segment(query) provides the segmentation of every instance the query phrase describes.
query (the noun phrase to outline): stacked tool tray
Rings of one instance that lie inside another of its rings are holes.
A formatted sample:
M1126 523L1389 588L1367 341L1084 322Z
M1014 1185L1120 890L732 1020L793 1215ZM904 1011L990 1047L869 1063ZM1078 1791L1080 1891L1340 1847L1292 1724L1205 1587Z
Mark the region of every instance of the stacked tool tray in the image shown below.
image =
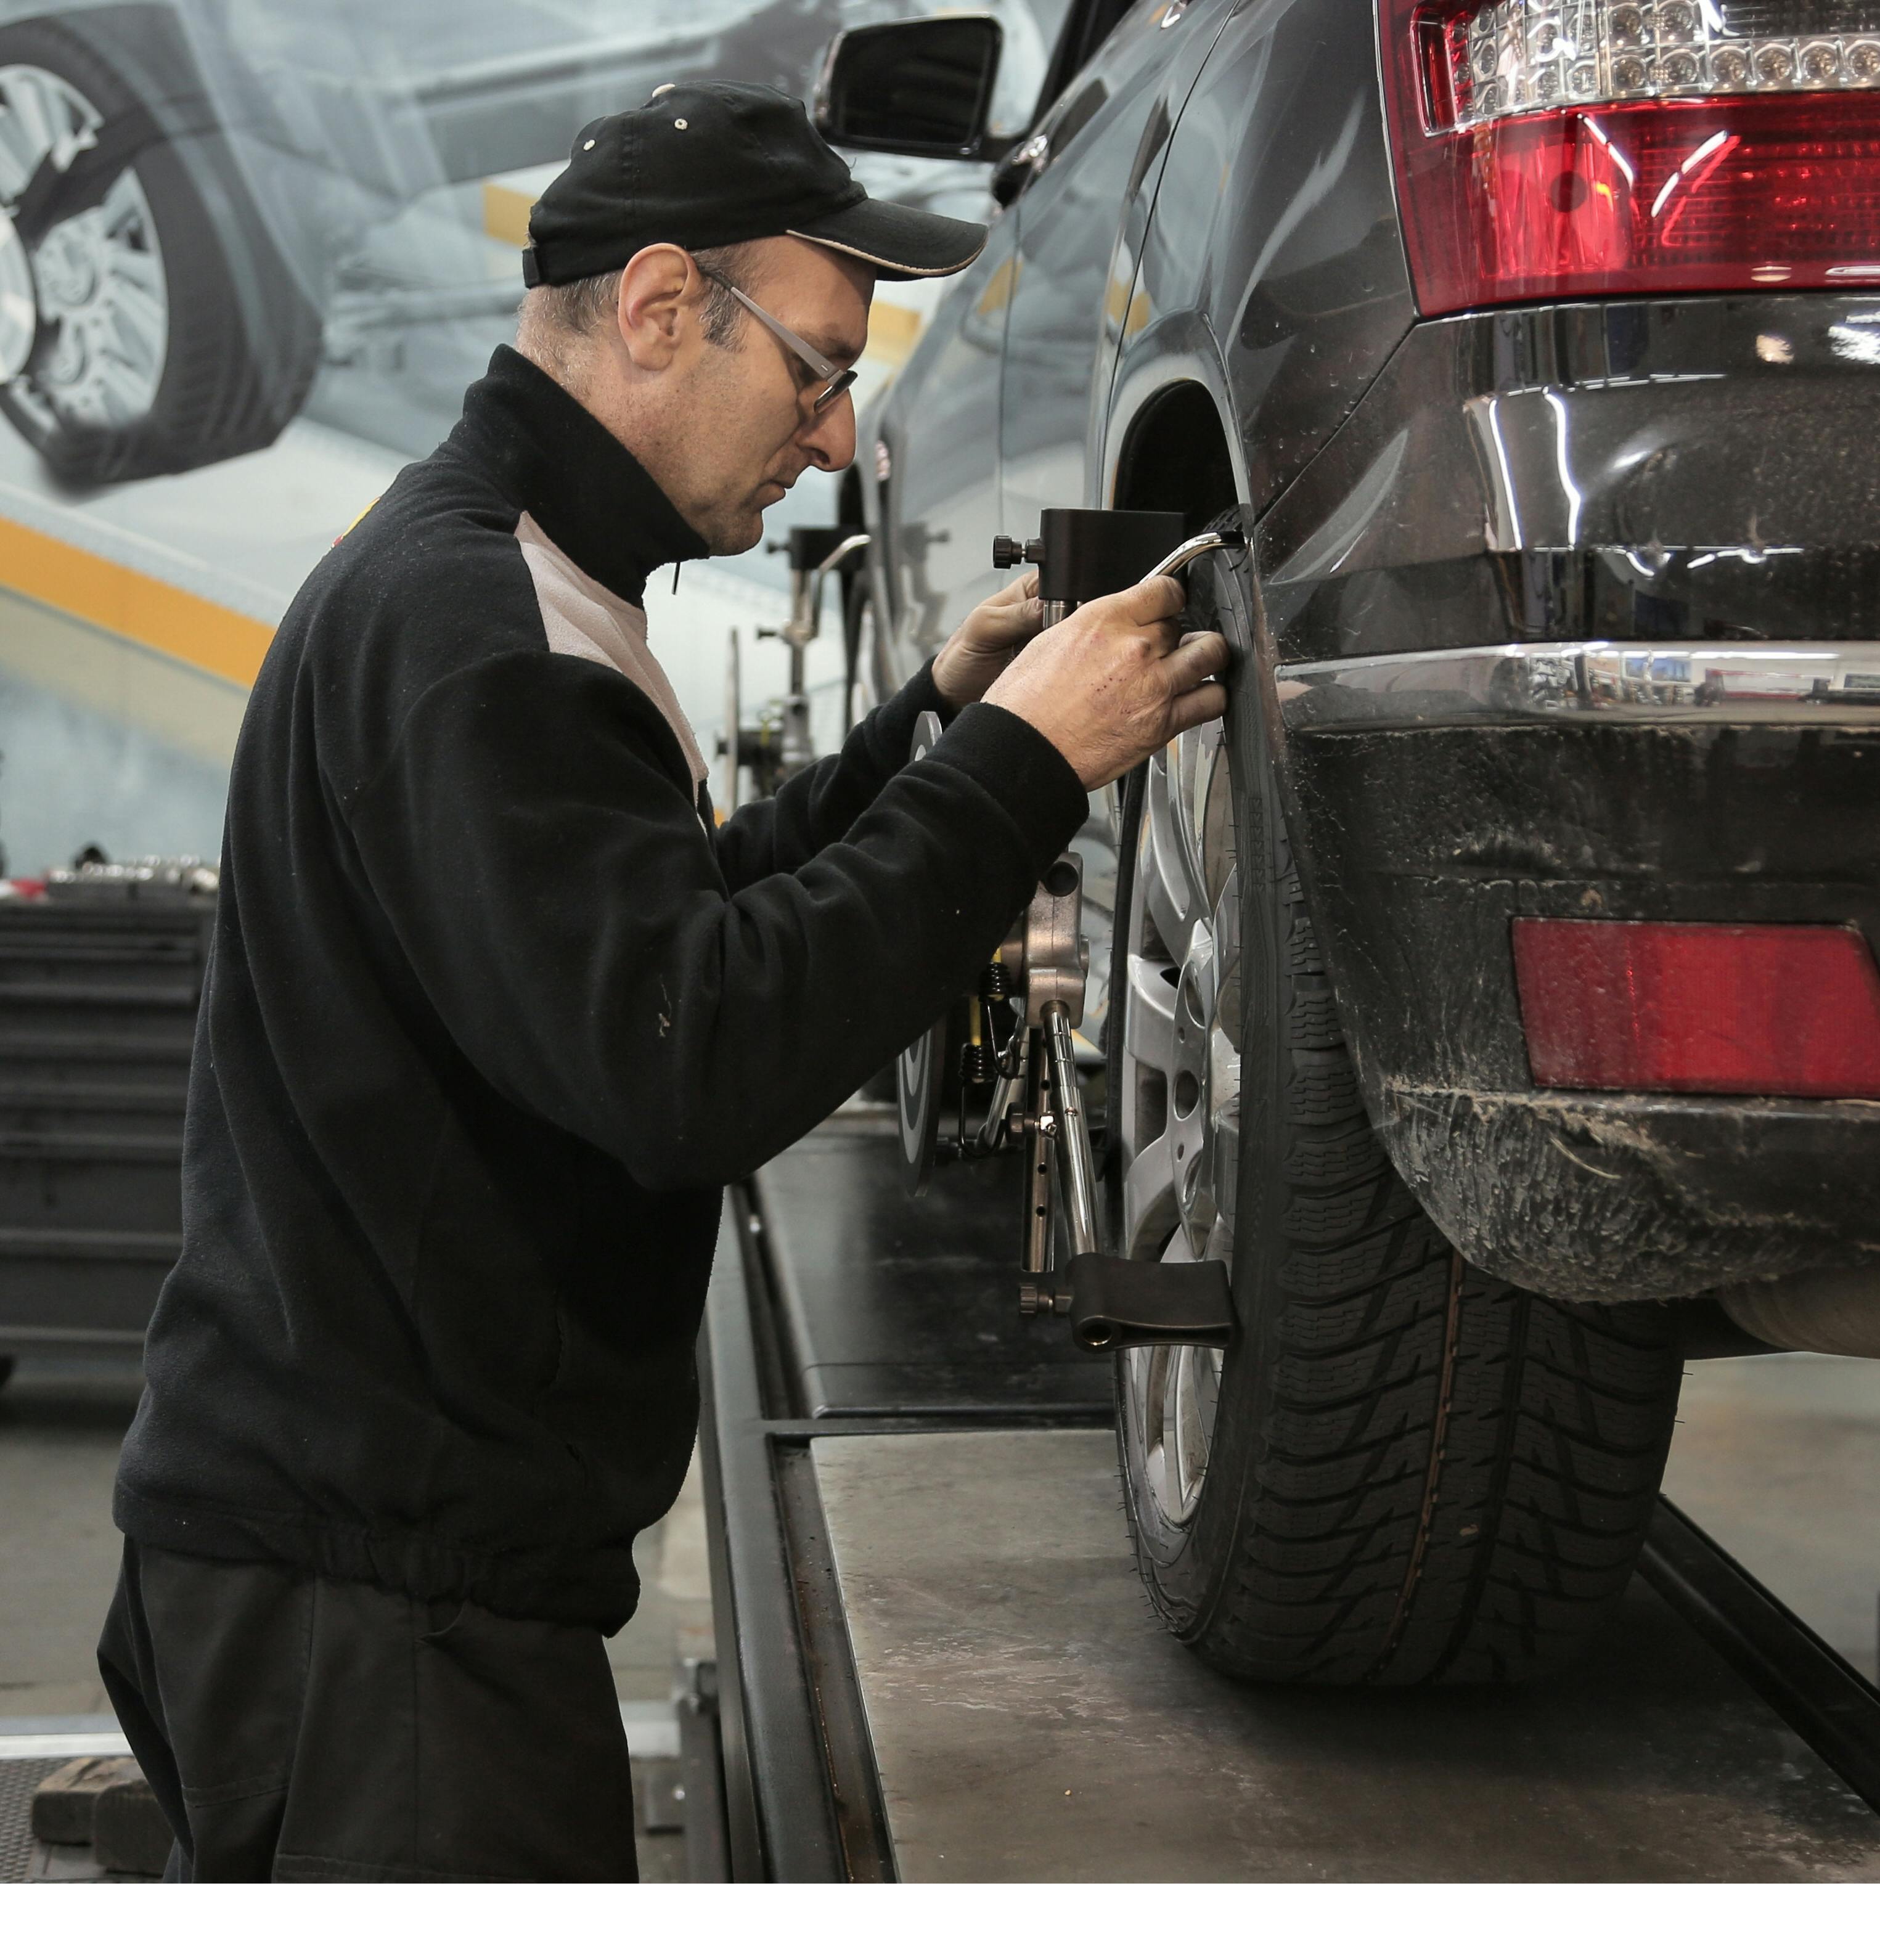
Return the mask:
M138 1348L161 1282L180 1250L181 1154L187 1072L213 899L148 889L0 905L0 1360L34 1348Z

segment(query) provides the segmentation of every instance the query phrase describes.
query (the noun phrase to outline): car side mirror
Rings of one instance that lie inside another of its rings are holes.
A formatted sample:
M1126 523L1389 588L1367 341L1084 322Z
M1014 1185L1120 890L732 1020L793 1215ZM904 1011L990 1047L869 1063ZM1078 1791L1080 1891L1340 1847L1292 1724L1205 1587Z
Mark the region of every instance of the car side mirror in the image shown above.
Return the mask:
M880 24L851 29L837 36L829 48L813 100L815 126L832 145L842 148L966 161L996 161L1010 145L1004 141L988 142L987 126L1004 37L1000 24L991 15L969 14Z

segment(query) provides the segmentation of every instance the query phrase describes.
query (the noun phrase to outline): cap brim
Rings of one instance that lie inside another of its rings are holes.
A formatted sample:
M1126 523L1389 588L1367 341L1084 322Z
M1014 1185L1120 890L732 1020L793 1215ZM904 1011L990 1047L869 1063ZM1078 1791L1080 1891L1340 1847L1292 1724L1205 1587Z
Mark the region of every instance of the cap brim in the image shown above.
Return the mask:
M962 270L978 256L988 237L987 227L890 202L867 198L829 217L789 228L790 234L837 250L873 265L883 278L902 279L942 276Z

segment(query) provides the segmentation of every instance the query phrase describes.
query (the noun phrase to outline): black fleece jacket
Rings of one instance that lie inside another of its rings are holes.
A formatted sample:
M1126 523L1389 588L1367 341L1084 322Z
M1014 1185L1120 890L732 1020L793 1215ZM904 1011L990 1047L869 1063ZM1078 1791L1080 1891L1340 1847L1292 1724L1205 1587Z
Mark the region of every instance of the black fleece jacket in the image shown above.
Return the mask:
M281 1561L428 1599L466 1597L503 1614L614 1629L635 1604L633 1536L670 1508L690 1456L698 1417L693 1351L725 1183L748 1172L819 1121L962 991L1088 808L1073 771L1035 730L995 706L966 708L921 762L903 767L916 715L940 703L924 672L827 759L715 831L673 726L646 692L606 662L554 650L517 533L526 518L606 594L637 603L650 570L705 549L631 455L546 376L506 348L469 393L458 427L329 552L289 609L252 694L232 769L219 907L192 1071L185 1147L183 1252L162 1290L147 1345L147 1389L122 1456L115 1516L132 1538L188 1554Z

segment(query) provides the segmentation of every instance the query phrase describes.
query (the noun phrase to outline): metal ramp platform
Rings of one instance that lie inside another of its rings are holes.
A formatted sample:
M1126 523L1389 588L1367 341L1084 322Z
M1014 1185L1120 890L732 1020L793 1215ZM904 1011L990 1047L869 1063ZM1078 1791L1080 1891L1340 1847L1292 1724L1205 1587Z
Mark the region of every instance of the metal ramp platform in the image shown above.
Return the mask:
M952 1177L917 1205L899 1194L892 1137L830 1127L770 1166L730 1204L708 1316L704 1446L714 1564L728 1876L787 1881L1839 1881L1880 1879L1880 1695L1668 1505L1662 1506L1643 1572L1600 1647L1570 1676L1532 1688L1388 1694L1259 1687L1224 1680L1191 1658L1156 1625L1131 1564L1109 1421L1109 1364L1076 1355L1061 1328L1020 1324L1011 1303L1013 1204ZM1011 1167L995 1161L974 1172L989 1185Z

